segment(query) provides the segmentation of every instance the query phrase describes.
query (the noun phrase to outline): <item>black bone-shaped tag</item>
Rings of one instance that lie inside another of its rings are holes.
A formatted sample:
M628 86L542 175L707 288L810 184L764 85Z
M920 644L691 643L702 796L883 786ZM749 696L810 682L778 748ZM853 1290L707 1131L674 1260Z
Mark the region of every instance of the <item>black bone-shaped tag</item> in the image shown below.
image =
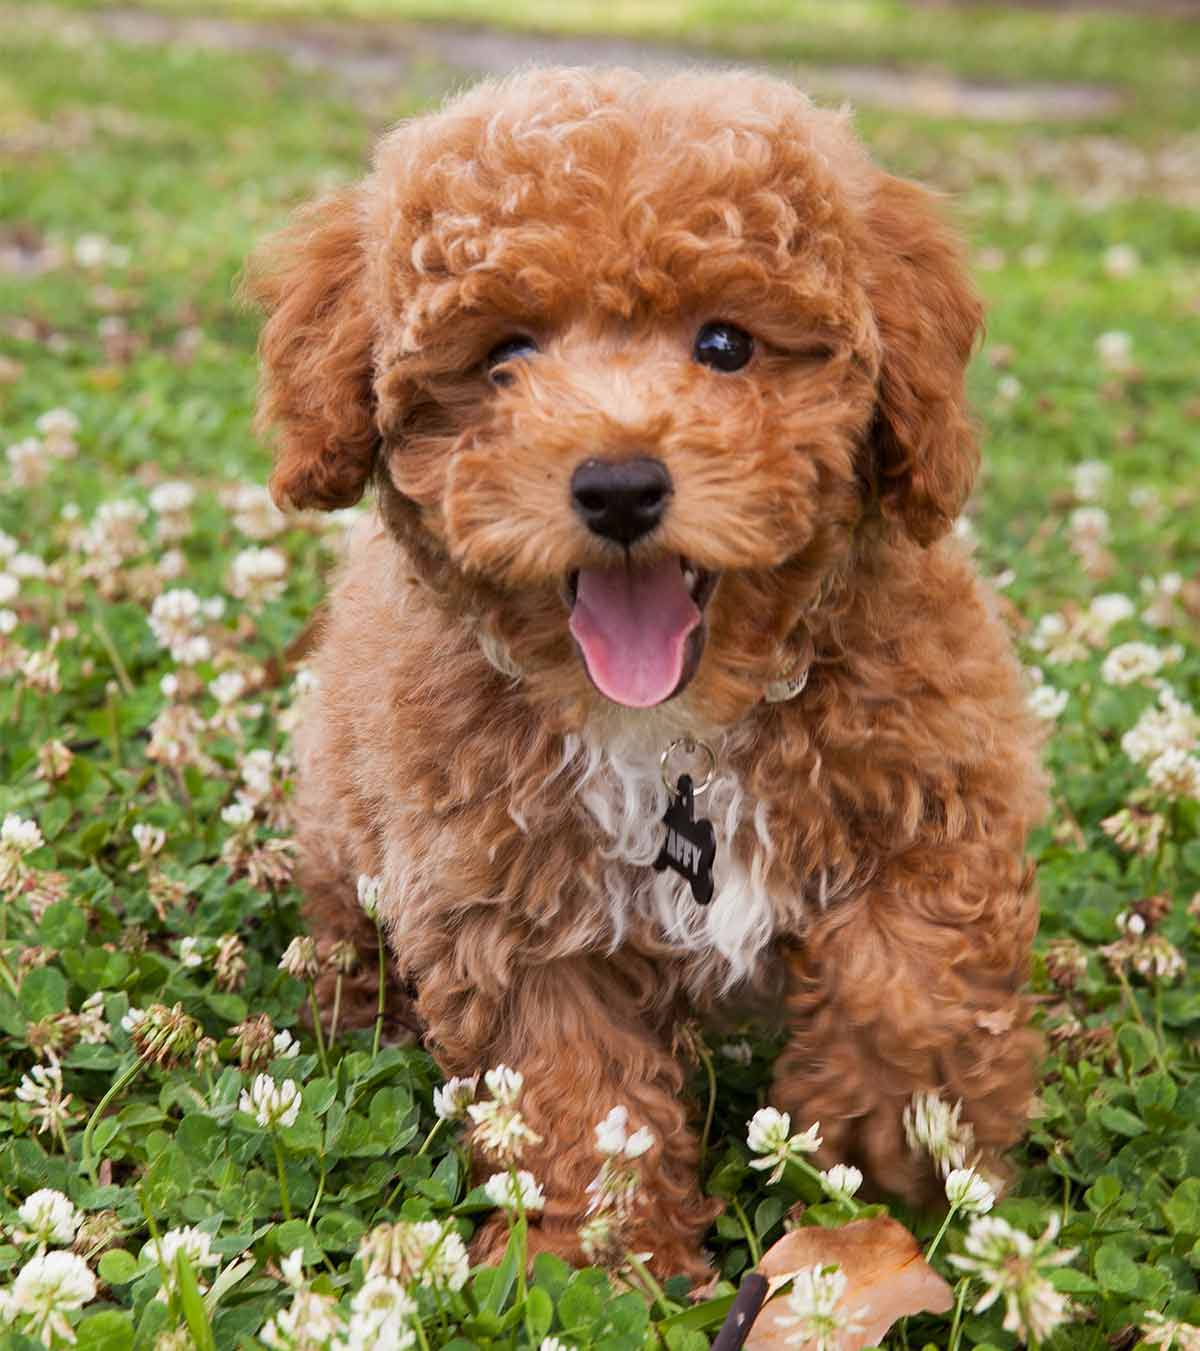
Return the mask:
M705 818L696 819L694 815L694 791L691 777L685 774L679 778L675 795L662 820L668 833L653 866L659 872L669 868L689 882L695 902L706 906L712 900L714 885L711 873L716 851L715 831L711 823Z

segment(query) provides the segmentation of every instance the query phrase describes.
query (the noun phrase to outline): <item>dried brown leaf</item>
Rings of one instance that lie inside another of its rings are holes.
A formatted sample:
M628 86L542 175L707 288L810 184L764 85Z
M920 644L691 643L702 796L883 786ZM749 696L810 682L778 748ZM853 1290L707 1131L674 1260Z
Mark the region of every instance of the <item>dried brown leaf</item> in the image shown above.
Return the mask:
M953 1306L952 1288L926 1263L915 1237L896 1220L883 1216L852 1222L837 1229L803 1228L789 1232L765 1254L757 1270L767 1277L773 1294L799 1271L816 1266L836 1265L847 1279L847 1287L839 1307L859 1324L861 1331L841 1337L836 1351L857 1351L877 1344L900 1317L924 1311L944 1313ZM799 1351L812 1351L813 1342L799 1344L786 1341L795 1329L778 1321L789 1312L785 1298L775 1298L764 1306L744 1346L759 1351L799 1347Z

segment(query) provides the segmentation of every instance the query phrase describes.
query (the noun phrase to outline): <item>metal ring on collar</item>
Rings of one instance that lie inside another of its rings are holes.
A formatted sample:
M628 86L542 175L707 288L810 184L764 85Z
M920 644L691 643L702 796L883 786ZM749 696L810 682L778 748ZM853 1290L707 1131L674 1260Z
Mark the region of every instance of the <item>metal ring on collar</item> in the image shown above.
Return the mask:
M701 781L693 785L693 795L698 798L708 789L714 779L717 762L716 754L708 744L689 736L674 740L662 753L660 759L663 780L669 792L675 794L676 786L668 772L668 766L672 755L681 750L689 756L702 753L707 761L707 768Z

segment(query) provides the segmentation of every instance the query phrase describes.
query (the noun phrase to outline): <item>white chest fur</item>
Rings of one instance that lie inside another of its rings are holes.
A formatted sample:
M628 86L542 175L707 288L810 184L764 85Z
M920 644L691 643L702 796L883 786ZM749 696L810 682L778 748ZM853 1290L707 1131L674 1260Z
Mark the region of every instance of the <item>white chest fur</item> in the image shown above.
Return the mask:
M688 883L670 869L657 873L652 866L664 841L662 819L670 801L660 766L660 748L644 739L626 737L603 745L579 738L567 738L563 780L572 782L581 802L596 823L603 839L602 855L606 862L602 875L612 945L617 947L631 918L638 916L655 922L665 939L680 950L715 959L722 969L713 973L725 988L749 975L774 934L776 910L767 881L774 854L765 807L747 797L737 776L719 764L707 792L697 801L697 811L712 823L716 838L713 900L705 907L694 902ZM740 856L734 851L733 839L741 830Z

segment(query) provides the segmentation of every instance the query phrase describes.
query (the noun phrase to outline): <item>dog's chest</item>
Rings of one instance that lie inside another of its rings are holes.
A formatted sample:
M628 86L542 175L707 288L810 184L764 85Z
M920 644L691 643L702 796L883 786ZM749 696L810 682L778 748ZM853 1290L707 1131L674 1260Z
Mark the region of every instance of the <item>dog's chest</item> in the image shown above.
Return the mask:
M666 941L683 952L694 953L722 985L729 986L751 974L775 933L783 898L774 894L769 880L774 853L765 806L750 799L736 774L718 763L707 791L696 802L696 813L711 822L716 839L712 900L705 906L697 902L688 881L671 867L657 872L653 866L669 837L662 821L672 798L662 775L659 748L627 742L606 746L579 740L568 743L575 793L598 833L604 908L610 943L615 947L634 918L652 921Z

